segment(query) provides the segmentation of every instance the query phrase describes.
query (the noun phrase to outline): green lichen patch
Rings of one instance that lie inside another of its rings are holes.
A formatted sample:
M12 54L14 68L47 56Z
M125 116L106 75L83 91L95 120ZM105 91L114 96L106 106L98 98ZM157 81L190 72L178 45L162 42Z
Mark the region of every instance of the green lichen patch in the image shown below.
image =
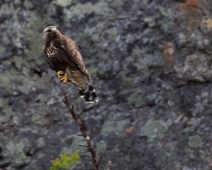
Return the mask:
M195 135L190 137L189 136L189 140L188 143L190 147L198 147L202 145L202 140L199 135Z
M18 153L22 153L23 151L24 145L25 147L24 143L20 142L19 143L15 143L11 141L12 142L9 142L6 146L7 149L13 154Z
M15 159L12 166L15 168L20 169L20 168L25 166L29 164L30 164L31 160L31 158L26 156L23 152L21 153L15 157Z
M61 6L65 7L71 4L72 2L72 0L57 0L56 3Z
M28 9L29 9L33 8L33 4L29 1L24 1L24 6Z
M4 47L0 45L0 55L1 55L5 52L5 48Z
M82 154L85 154L86 151L83 149L85 148L78 146L81 145L85 146L86 144L86 143L85 139L80 136L74 135L72 136L73 140L73 141L69 148L65 147L64 147L62 151L63 153L66 152L70 155L73 153L74 153L75 150L80 150L78 151Z
M168 128L166 124L164 122L160 121L152 121L154 122L150 122L146 124L141 129L141 133L140 131L141 136L146 136L148 139L148 141L153 141L154 137L156 137L156 134L164 133L166 132Z
M144 95L138 92L133 92L135 93L131 93L128 98L128 103L131 105L138 107L142 107L145 103Z
M88 2L89 3L82 4L78 3L77 5L73 6L71 6L71 8L67 10L66 8L65 13L69 14L68 15L69 20L71 18L75 15L80 15L89 14L93 12L95 12L97 14L102 14L108 11L109 9L108 4L105 2L99 2L94 5L92 3Z
M113 122L115 121L106 122L104 123L101 130L101 134L106 137L107 136L113 133L119 133L123 132L125 125L129 122L124 120L123 121Z
M106 151L107 146L105 142L106 141L101 140L103 141L101 141L96 144L97 154L101 155L103 153Z

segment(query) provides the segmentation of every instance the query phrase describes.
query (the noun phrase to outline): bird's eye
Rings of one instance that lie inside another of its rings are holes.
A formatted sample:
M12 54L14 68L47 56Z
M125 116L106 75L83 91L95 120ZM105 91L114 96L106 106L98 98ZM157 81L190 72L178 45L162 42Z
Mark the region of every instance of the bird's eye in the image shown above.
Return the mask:
M47 32L51 32L50 28L48 31L47 29Z

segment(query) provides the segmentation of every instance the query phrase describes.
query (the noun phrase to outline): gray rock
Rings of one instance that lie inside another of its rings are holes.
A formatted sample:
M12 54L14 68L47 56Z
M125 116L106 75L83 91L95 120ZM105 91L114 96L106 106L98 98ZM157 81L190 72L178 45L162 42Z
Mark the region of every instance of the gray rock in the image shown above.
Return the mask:
M0 157L0 166L5 169L42 170L49 169L52 160L58 158L60 153L66 152L70 154L79 149L81 155L89 155L86 148L77 145L85 140L78 136L79 130L63 102L62 84L54 72L49 69L43 50L42 30L49 25L56 25L62 33L72 38L79 47L87 68L92 76L92 83L95 87L100 98L99 103L95 105L86 105L78 95L74 86L69 83L67 86L69 95L77 113L88 123L88 132L96 149L104 154L101 164L101 169L105 169L107 160L112 160L112 169L138 170L143 169L161 169L165 170L176 169L211 169L211 126L212 76L211 65L212 61L211 28L211 1L201 0L197 1L143 0L115 0L93 0L89 1L81 0L64 1L60 0L52 1L34 0L30 1L0 1L0 119L0 143L2 150ZM76 165L75 169L93 169L92 162L88 159L81 159L80 163Z

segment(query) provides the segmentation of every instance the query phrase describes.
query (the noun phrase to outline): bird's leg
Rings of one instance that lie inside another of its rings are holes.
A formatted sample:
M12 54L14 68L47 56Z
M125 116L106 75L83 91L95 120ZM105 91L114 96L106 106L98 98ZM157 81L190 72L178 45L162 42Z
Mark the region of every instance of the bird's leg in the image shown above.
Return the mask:
M58 78L63 82L66 83L64 82L68 82L68 78L65 74L64 71L58 71L57 74Z

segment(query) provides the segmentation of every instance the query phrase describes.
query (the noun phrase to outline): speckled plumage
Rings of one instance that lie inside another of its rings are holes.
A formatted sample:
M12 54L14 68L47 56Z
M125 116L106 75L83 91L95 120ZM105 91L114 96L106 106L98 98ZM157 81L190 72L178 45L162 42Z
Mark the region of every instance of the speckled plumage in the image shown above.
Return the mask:
M93 88L90 84L90 81L91 77L89 73L85 67L83 60L78 48L74 42L68 37L60 33L58 29L54 26L50 26L46 28L45 28L43 32L44 46L44 51L47 57L47 59L48 63L52 70L56 71L58 75L58 76L63 82L67 82L69 81L73 83L78 89L81 97L83 97L87 102L91 103L95 102L96 103L98 102L98 98Z

